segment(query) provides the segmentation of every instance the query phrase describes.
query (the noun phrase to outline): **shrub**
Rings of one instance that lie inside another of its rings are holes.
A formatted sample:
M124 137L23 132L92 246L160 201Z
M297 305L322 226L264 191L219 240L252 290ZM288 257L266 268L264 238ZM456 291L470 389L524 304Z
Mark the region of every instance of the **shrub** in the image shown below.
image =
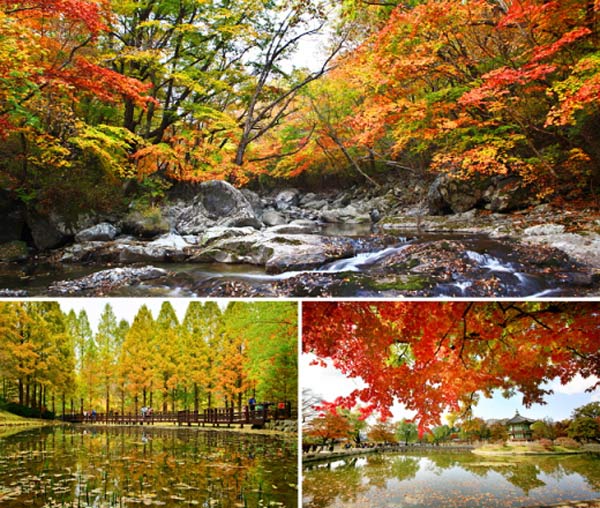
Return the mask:
M41 410L37 408L32 408L25 406L19 404L14 402L11 402L4 404L4 409L7 411L22 417L31 418L54 419L56 414L44 408Z
M555 440L555 445L560 446L564 448L571 449L579 449L581 445L578 442L571 438L567 437L560 437Z
M537 440L537 442L544 450L550 451L554 449L552 440L544 438Z

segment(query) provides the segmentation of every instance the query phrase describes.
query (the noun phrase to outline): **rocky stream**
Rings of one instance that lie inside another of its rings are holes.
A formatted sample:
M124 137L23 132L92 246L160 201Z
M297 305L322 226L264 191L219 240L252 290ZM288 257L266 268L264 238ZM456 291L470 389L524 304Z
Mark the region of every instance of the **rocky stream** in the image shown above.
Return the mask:
M413 191L391 183L378 189L357 187L345 191L317 194L288 189L261 195L218 181L201 183L160 205L143 211L132 209L123 217L83 216L67 227L59 216L33 217L5 199L0 202L5 224L0 235L0 294L4 296L86 296L339 297L584 297L600 294L600 220L596 209L571 210L533 202L520 207L512 203L517 193L508 185L479 190L477 195L446 185L438 178L421 201L406 199Z

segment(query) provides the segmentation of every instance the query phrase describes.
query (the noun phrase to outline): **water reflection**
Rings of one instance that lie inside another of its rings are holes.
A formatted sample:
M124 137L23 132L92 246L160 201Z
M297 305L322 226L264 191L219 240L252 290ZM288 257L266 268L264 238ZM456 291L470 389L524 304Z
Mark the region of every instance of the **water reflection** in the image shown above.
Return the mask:
M91 428L58 427L25 432L0 440L0 501L3 507L50 507L54 506L77 507L177 506L236 507L281 506L297 507L297 456L295 440L282 440L271 436L183 429Z
M425 508L444 506L451 506L459 508L498 507L518 507L540 504L549 504L569 500L579 500L600 498L600 457L591 455L501 458L480 457L470 453L432 453L423 456L392 454L371 455L338 460L335 464L319 463L305 466L303 481L304 506L308 508L345 507L393 507L405 506Z

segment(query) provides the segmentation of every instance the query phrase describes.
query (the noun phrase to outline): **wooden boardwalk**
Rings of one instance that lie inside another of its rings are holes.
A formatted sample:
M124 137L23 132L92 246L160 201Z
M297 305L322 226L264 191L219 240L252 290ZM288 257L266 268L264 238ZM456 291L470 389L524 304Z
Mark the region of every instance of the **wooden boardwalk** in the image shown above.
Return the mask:
M296 412L292 410L290 403L286 403L284 408L274 407L270 404L258 405L253 410L247 406L243 407L241 411L237 411L232 408L209 408L201 412L188 410L173 412L153 412L144 415L133 413L120 414L115 412L109 413L74 413L62 415L61 419L66 422L75 423L107 424L114 425L139 425L172 424L191 426L196 425L204 426L208 425L217 426L224 425L229 426L233 425L262 427L268 422L274 420L281 420L294 418Z

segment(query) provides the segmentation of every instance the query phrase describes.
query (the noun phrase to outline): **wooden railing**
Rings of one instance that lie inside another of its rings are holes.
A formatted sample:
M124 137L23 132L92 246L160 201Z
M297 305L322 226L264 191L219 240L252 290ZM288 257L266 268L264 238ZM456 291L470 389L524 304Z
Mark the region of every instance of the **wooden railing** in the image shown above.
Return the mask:
M288 401L283 408L273 404L259 404L252 408L244 406L240 412L232 408L210 408L203 411L184 410L175 412L152 412L144 414L127 413L123 414L112 412L108 414L91 412L64 414L62 420L72 423L92 423L134 425L172 424L192 426L194 424L203 426L208 424L218 426L222 424L229 426L233 424L244 425L250 425L262 427L267 421L288 419L297 417L297 412L292 409L291 405Z

